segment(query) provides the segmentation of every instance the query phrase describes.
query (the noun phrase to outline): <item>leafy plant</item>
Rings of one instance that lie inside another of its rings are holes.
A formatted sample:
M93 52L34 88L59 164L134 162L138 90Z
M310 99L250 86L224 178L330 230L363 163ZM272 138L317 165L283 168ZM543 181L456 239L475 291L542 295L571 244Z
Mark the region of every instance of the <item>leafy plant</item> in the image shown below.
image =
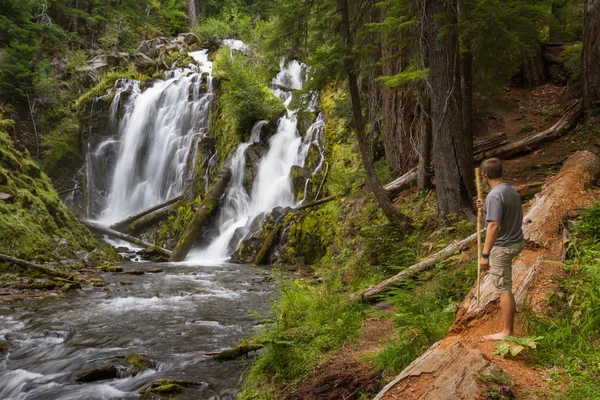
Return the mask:
M521 353L523 351L529 348L532 349L536 349L537 346L536 342L544 337L528 337L520 338L513 336L509 336L498 343L495 347L493 354L499 355L503 358L508 354L514 357Z

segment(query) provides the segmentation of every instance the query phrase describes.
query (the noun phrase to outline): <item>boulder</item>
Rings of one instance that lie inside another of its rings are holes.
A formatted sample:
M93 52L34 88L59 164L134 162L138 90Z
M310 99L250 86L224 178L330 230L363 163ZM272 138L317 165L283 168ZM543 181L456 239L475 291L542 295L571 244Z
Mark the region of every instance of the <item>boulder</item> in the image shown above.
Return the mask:
M186 45L190 46L193 45L200 45L201 42L199 37L194 34L190 32L186 32L188 33L181 33L176 37L177 42Z
M295 165L290 169L290 179L295 200L298 201L302 200L305 196L305 188L308 193L307 182L311 185L310 180L312 174L308 168Z
M257 174L260 161L265 156L268 151L268 147L262 141L251 144L246 151L246 164L244 172L244 186L249 193L251 192L253 184Z
M145 54L141 53L135 53L133 57L136 68L141 71L147 72L152 69L156 67L156 62Z
M119 372L119 368L112 364L108 364L103 366L85 371L78 374L75 379L78 382L82 382L86 383L93 382L101 380L114 379L118 377Z

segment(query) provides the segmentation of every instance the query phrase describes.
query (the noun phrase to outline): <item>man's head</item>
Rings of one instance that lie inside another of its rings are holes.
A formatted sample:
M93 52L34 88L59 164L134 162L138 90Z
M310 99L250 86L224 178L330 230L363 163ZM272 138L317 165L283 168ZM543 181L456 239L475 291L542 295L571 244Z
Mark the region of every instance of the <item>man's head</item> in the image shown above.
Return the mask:
M483 161L480 168L482 173L483 178L488 184L492 181L502 180L502 176L503 172L501 160L497 158L491 158Z

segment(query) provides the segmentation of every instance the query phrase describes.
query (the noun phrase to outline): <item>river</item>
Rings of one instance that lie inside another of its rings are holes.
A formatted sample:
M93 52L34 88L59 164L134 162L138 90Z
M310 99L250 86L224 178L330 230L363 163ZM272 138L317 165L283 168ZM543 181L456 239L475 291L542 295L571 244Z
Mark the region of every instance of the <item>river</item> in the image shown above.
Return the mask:
M126 270L162 268L164 272L136 276L105 274L100 277L109 284L110 291L89 287L77 295L63 300L12 304L0 306L0 339L8 341L10 349L0 362L0 399L28 400L39 399L136 399L153 380L161 378L181 379L203 383L175 396L179 399L232 399L239 388L241 375L248 365L247 361L218 362L200 353L219 351L233 346L259 329L261 321L255 313L265 314L268 310L272 285L266 277L269 271L242 265L199 266L178 264L132 263L124 265ZM153 362L153 367L136 375L90 383L77 383L74 378L80 372L107 364L125 365L123 358L128 353L146 354ZM132 281L132 285L122 286L121 281Z

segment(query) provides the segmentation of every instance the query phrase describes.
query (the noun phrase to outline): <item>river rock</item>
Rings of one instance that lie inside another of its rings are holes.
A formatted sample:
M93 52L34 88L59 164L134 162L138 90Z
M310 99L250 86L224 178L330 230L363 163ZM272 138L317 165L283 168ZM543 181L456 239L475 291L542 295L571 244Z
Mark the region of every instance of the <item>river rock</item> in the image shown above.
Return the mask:
M133 282L131 281L120 281L119 283L124 286L133 285Z
M146 260L150 260L153 262L164 262L168 261L168 257L167 257L163 254L153 249L143 249L137 252L137 253L141 258Z
M145 54L141 53L135 53L133 57L134 61L134 63L137 69L144 72L148 72L156 67L156 61L152 59Z
M8 342L1 340L0 341L0 354L2 354L8 352L9 346Z
M146 272L144 270L134 269L130 270L117 273L117 275L142 275Z
M181 33L176 37L177 42L190 46L191 45L200 45L201 42L199 37L194 34L190 32L186 32L188 33Z
M93 368L84 372L78 374L75 379L78 382L84 382L86 383L109 379L114 379L118 377L119 369L113 364L108 364L97 368Z
M153 268L147 271L150 273L162 273L163 271L163 269L161 268Z
M125 357L126 362L132 367L132 376L136 375L140 372L146 369L151 368L153 364L151 359L146 356L147 355L132 353L128 353Z

